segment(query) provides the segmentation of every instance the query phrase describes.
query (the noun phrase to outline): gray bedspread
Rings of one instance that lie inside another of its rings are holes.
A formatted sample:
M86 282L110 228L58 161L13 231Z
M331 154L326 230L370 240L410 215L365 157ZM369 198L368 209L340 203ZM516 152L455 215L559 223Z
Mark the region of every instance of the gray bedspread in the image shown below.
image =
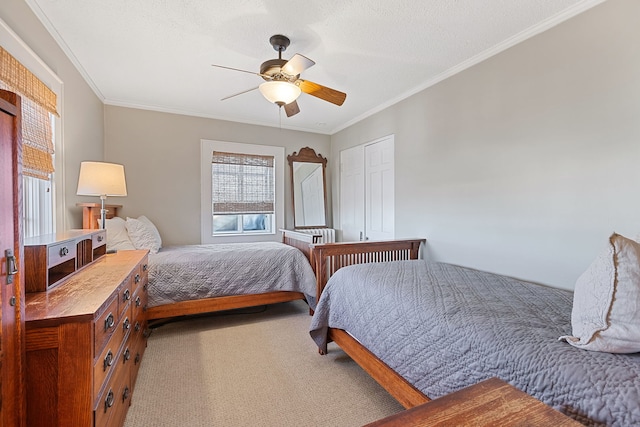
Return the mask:
M436 398L491 377L498 377L586 425L640 426L640 353L626 355L585 351L558 340L558 336L571 334L572 292L533 284L493 274L446 264L417 260L351 266L341 269L331 278L318 303L311 325L311 336L320 348L326 348L327 327L344 329L387 364L430 398Z
M190 300L221 296L255 294L276 291L295 291L304 293L310 306L315 307L316 282L314 274L309 262L299 249L277 242L260 242L258 243L243 243L175 246L163 248L156 254L149 254L149 284L148 289L149 307Z

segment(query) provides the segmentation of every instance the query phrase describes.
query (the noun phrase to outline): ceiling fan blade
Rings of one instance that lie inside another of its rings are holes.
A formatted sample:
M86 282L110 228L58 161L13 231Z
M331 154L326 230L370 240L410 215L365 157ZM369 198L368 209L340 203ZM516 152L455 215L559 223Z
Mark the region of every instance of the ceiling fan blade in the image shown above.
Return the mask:
M284 64L282 68L282 72L292 76L299 75L303 71L316 64L314 61L304 56L299 54L295 54L291 59Z
M260 75L262 74L254 72L240 69L224 66L220 65L212 64L212 66L220 68L227 69L235 71L238 71L251 74L262 76Z
M256 87L237 93L227 96L221 99L221 101L227 100L228 99L245 93L258 89L258 87Z
M285 104L284 107L287 117L290 117L300 112L299 105L298 107L297 101L294 100L294 101L288 104Z
M299 79L296 83L300 86L301 91L324 100L332 103L336 105L341 106L344 102L346 98L346 94L342 92L323 86L313 82Z

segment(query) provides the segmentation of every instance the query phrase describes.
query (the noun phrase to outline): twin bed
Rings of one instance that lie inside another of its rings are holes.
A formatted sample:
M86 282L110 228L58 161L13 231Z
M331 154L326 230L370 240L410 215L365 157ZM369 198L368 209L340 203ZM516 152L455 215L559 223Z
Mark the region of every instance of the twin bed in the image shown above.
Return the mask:
M640 425L640 353L621 354L577 348L558 338L572 331L572 309L574 292L547 287L472 269L420 259L356 265L346 268L318 271L332 276L318 280L326 284L311 322L310 333L322 353L327 352L327 343L333 340L407 409L492 377L498 377L585 425L627 426ZM345 256L340 246L320 245L315 248L316 265L332 265ZM368 243L348 245L350 252L368 251ZM636 275L631 286L640 289ZM618 270L618 280L627 273ZM588 272L587 281L592 278L594 272ZM620 263L621 254L617 253L616 262Z
M485 272L419 259L419 250L425 239L354 243L316 244L312 235L283 231L283 243L231 245L195 245L165 248L149 257L149 319L157 319L302 299L306 300L314 312L309 332L323 354L327 352L327 342L333 341L340 347L407 409L491 377L501 378L563 413L587 425L640 425L640 353L616 354L578 349L557 338L571 332L572 292L533 284Z

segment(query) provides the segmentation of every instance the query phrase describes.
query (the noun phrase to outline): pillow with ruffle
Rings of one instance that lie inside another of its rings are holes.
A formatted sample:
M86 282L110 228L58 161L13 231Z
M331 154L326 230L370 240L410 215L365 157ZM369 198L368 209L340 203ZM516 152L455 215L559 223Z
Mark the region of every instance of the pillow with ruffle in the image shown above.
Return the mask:
M631 353L640 352L640 243L615 233L610 237L606 248L578 279L575 286L571 320L573 336L559 337L575 347L589 350L613 353Z

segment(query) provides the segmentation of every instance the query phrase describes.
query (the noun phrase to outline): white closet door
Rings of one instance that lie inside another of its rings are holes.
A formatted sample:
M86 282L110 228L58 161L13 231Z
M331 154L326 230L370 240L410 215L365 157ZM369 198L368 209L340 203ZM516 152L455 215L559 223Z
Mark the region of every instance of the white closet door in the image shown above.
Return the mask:
M371 144L365 146L365 233L367 238L373 240L394 239L394 200L395 196L394 189L394 144L393 135Z
M370 239L375 240L394 239L394 139L392 135L382 139L341 151L340 160L340 223L343 241L354 241Z
M340 152L340 227L342 231L342 241L358 241L364 238L365 226L365 204L364 189L365 185L364 174L364 146L360 145Z

